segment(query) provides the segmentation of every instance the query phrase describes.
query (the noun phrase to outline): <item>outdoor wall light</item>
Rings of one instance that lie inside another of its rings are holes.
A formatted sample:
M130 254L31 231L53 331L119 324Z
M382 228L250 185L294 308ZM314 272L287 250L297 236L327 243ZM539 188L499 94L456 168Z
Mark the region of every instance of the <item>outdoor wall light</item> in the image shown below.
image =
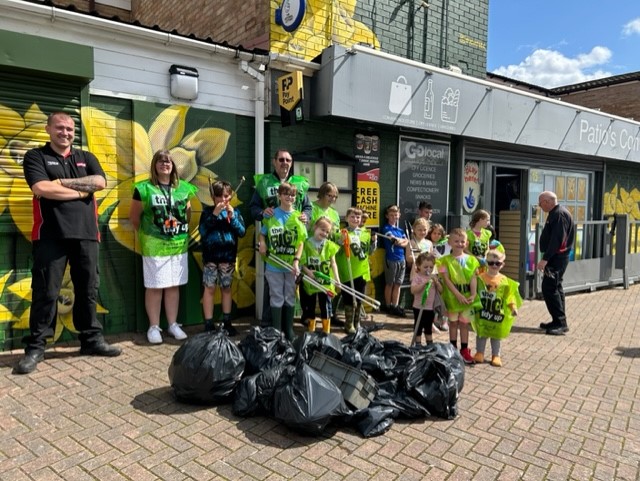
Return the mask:
M170 93L172 97L185 100L193 100L197 98L198 94L198 79L199 75L197 69L189 67L177 65L171 65L169 70L170 76Z

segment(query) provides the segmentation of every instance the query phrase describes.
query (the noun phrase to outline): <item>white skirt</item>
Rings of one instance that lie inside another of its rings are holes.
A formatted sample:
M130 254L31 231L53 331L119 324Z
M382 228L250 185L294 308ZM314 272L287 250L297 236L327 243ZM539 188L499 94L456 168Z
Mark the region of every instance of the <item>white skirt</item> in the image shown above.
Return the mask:
M187 284L188 280L188 260L187 253L169 256L151 256L149 257L143 256L143 272L145 288L149 288L162 289Z

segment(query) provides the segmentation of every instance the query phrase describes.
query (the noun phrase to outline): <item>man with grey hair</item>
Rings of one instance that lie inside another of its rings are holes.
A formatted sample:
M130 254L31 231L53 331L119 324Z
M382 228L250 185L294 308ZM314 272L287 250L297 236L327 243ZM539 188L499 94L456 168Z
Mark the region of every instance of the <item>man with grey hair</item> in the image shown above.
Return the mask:
M564 273L569 263L569 257L575 241L575 224L569 211L564 207L559 205L556 194L550 191L544 191L539 195L538 202L540 207L547 215L546 221L540 237L540 249L543 255L536 268L543 272L542 287L543 299L552 318L551 322L540 324L540 328L544 329L548 335L564 335L569 329L567 323L565 304L565 295L562 284Z

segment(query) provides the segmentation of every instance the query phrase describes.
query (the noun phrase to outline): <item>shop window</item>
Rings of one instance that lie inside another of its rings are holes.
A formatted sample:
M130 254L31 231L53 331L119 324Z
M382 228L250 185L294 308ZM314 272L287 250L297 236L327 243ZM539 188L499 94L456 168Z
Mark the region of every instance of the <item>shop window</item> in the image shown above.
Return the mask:
M310 182L309 198L312 202L316 200L320 186L327 181L334 183L338 187L339 195L334 207L343 219L347 209L355 204L355 161L338 153L332 149L325 148L318 151L294 154L294 174L305 176Z
M578 260L582 258L584 239L585 222L590 220L590 200L591 178L590 174L564 171L556 171L536 169L530 171L529 195L531 222L531 227L529 235L530 253L528 270L533 270L536 258L534 250L535 228L536 224L544 224L546 215L537 204L540 193L544 191L554 191L558 198L558 203L567 208L572 215L576 226L576 237L574 249L571 254L571 260Z

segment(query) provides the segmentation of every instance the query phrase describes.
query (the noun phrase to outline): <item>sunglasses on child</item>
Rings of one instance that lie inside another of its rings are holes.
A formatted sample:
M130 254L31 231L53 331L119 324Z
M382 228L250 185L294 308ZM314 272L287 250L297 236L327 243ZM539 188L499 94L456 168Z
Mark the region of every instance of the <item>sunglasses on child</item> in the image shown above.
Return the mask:
M499 267L499 266L503 265L503 262L497 261L488 261L485 263L489 266L495 267Z

